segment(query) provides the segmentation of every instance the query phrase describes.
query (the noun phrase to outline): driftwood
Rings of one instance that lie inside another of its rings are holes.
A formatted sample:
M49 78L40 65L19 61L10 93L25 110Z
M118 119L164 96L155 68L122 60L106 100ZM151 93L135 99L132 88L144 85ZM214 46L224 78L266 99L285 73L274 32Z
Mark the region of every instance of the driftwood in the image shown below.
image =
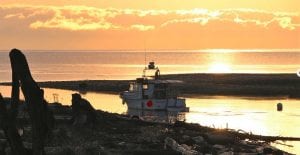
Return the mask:
M236 139L242 140L246 139L253 140L258 140L268 142L274 142L278 140L285 141L300 141L300 137L291 137L273 136L268 136L256 135L251 133L243 132L239 132L243 130L241 130L235 131L237 130L225 129L220 129L219 131L220 133L218 134L223 134L227 136L230 136L232 140L232 137ZM199 124L190 124L178 121L173 125L176 127L184 127L184 128L196 131L199 131L207 133L211 132L215 132L215 129L207 127L200 126ZM207 135L204 135L204 137L207 137Z
M227 131L229 132L236 137L238 137L240 139L258 140L259 140L267 142L274 142L278 140L285 141L300 141L300 137L290 137L274 136L267 136L257 135L249 133L245 133L245 132L242 133L234 131Z
M33 154L36 155L44 154L43 150L45 141L47 136L53 125L53 117L47 108L47 103L44 99L44 94L43 90L39 88L39 87L32 77L30 71L27 61L25 57L22 52L14 48L10 53L10 57L13 76L13 84L17 85L20 81L22 91L27 105L29 110L29 115L31 119L32 127L32 146ZM16 117L17 112L13 110L12 117ZM15 87L12 92L17 91ZM12 104L12 108L17 105ZM16 92L15 95L19 95ZM13 102L14 104L14 99Z

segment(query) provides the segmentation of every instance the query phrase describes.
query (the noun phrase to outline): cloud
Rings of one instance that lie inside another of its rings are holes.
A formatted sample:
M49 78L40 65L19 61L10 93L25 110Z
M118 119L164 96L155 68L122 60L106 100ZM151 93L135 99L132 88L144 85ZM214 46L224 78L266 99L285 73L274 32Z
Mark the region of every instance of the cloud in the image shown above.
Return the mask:
M119 27L108 22L103 18L102 17L107 15L102 15L101 12L89 12L86 14L81 12L81 10L77 10L63 13L61 10L56 10L56 13L51 19L44 21L39 20L34 22L30 24L30 28L36 29L43 28L57 28L76 31L77 30L90 30L105 29L103 30L110 29L118 29ZM108 14L108 16L112 16L114 15ZM75 18L73 17L76 16ZM95 18L97 19L92 19Z
M299 27L300 27L300 23L298 24L297 22L297 24L292 22L292 18L290 17L275 17L273 20L278 22L281 27L285 29L288 29L293 30Z
M13 18L16 17L20 19L25 19L26 18L22 13L19 13L15 14L9 14L4 16L5 19Z
M224 21L242 25L242 26L246 26L252 24L257 25L255 26L263 27L267 29L271 24L271 23L275 23L283 29L293 30L300 27L300 23L299 21L300 17L300 13L278 12L273 12L260 10L248 9L229 9L214 11L210 11L203 9L195 9L193 10L179 10L175 13L182 16L187 16L188 18L181 19L183 18L174 19L167 21L160 26L164 27L172 24L185 23L197 23L203 26L207 25L211 21Z
M106 49L118 48L127 49L143 48L141 40L147 39L148 47L159 49L168 48L191 48L195 49L200 48L225 48L248 47L252 48L269 47L275 48L280 47L284 48L295 47L300 48L300 12L276 12L252 9L228 9L212 10L197 8L199 9L181 10L153 10L129 9L101 8L82 6L42 6L20 5L2 5L0 8L0 47L15 47L15 43L21 44L29 48L33 46L39 48L47 47L68 48L76 48L85 49L91 47L97 49L101 48Z
M199 17L197 18L180 19L174 19L166 22L161 25L163 27L174 24L179 23L197 23L201 25L206 25L208 23L209 19L210 18L201 17Z
M253 24L267 28L271 23L275 23L283 29L293 30L299 27L299 13L289 12L273 12L261 10L247 9L230 9L210 11L206 9L176 10L148 10L126 9L103 8L99 8L83 6L21 6L2 6L1 9L8 13L2 18L9 20L10 19L16 19L23 20L27 19L31 21L29 27L33 29L62 29L74 31L87 30L106 30L110 29L119 30L128 30L133 29L143 31L153 30L153 29L170 25L182 23L195 23L203 26L212 21L216 20L221 21L225 21L243 25ZM115 19L122 17L119 21ZM134 17L135 21L131 20L130 19ZM293 20L298 19L298 23Z
M145 31L152 30L155 28L153 25L144 25L138 24L136 25L131 25L132 30L133 29L136 29L141 31Z

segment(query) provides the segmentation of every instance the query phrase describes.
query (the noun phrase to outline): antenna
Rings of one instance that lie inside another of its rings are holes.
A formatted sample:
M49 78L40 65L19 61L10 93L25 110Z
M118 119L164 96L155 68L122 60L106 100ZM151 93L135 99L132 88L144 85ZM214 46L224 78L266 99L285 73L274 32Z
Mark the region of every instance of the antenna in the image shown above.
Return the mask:
M146 39L144 37L144 61L145 69L147 64L146 57L147 57L146 52Z
M146 61L146 46L145 48L146 44L146 40L144 36L144 64L145 66L143 72L143 77L147 76L146 75L147 64Z

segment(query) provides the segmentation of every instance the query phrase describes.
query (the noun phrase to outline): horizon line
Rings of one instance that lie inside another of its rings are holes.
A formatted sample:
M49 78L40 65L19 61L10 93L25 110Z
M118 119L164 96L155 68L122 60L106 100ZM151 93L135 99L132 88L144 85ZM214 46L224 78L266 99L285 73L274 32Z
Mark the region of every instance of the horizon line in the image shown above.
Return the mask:
M208 48L204 49L23 49L19 49L24 52L50 52L50 51L57 52L61 51L64 52L80 52L84 51L89 52L134 52L182 52L186 51L191 52L222 52L220 53L226 52L224 53L231 52L300 52L300 48L264 48L254 49L256 48L250 49L244 49L218 48ZM13 49L0 49L0 52L3 52L10 51L15 48L11 48Z

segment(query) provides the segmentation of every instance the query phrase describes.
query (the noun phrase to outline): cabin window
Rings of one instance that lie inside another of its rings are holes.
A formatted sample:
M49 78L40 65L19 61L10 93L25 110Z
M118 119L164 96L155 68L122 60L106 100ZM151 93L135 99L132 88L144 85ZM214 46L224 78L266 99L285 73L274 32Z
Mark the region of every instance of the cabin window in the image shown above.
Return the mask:
M135 90L135 86L132 82L129 87L129 91L132 92Z
M166 99L166 90L167 92L166 88L167 88L166 84L160 83L162 84L155 84L154 93L155 98L160 99Z
M148 84L143 84L143 89L145 89L143 90L148 89Z

